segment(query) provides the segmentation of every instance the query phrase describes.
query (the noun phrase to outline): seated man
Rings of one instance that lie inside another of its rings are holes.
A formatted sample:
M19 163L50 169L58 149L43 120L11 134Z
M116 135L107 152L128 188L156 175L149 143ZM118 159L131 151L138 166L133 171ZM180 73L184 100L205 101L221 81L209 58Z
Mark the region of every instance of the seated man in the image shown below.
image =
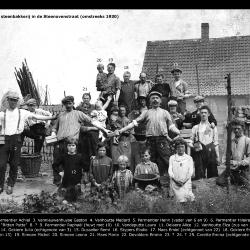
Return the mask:
M50 121L45 121L39 120L32 118L34 119L28 119L25 123L25 128L21 135L22 143L25 137L27 137L34 139L34 153L40 153L43 145L46 134L46 130L49 126L50 125ZM52 116L52 114L48 111L42 110L44 109L37 108L37 103L35 99L31 98L26 103L27 106L29 111L35 114L46 116Z
M250 188L249 184L248 173L250 161L250 138L246 137L243 133L244 128L245 126L244 122L236 119L235 119L231 121L232 128L235 135L234 139L232 139L231 148L232 152L230 163L230 179L232 184L234 184L242 186L248 189ZM226 177L226 170L216 179L216 184L222 186L226 186L227 182ZM226 151L222 159L222 163L225 164L226 160Z

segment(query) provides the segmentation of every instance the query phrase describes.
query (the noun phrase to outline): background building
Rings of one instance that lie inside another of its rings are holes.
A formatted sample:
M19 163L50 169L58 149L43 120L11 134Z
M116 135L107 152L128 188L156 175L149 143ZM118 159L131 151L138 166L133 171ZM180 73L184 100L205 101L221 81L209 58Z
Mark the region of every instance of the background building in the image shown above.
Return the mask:
M237 36L217 38L209 38L209 23L201 23L201 39L174 40L156 41L148 41L147 44L142 70L146 72L149 79L153 80L157 72L164 74L166 82L172 81L172 76L170 72L175 62L183 71L182 77L189 85L189 89L193 96L187 100L187 109L193 111L195 108L193 101L193 97L199 93L206 97L207 104L209 105L218 122L218 127L220 143L223 150L223 143L225 132L225 123L227 119L227 91L225 87L226 82L225 75L231 72L232 95L234 104L238 106L250 104L250 36Z

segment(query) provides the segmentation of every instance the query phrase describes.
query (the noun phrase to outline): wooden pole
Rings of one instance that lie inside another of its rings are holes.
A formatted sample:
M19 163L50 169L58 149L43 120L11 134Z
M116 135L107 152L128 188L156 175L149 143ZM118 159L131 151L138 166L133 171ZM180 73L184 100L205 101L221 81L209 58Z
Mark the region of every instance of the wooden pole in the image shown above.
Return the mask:
M198 95L200 95L200 85L199 80L198 69L198 65L196 65L196 71L197 83L198 91Z
M227 138L226 157L226 171L227 187L227 191L229 194L230 176L230 162L232 153L231 144L231 140L232 128L231 124L232 116L232 106L231 87L231 75L230 73L224 78L227 79L227 87L226 85L228 95L227 98L228 113L227 128Z

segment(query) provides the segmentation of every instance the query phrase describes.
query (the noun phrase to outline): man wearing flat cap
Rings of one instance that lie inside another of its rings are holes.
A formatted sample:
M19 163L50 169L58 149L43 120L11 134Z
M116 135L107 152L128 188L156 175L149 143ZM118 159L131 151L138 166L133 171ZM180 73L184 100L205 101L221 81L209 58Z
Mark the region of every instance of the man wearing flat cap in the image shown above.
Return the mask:
M184 115L184 113L186 110L186 100L184 100L190 96L190 92L188 90L188 84L181 78L182 72L182 71L179 66L175 64L172 70L171 71L172 74L174 79L170 82L171 96L171 97L176 99L178 103L178 107L177 111Z
M87 122L106 133L110 131L101 126L90 118L90 117L81 111L73 109L74 105L74 96L66 96L62 101L62 103L65 107L66 110L59 115L55 123L52 128L52 135L57 135L57 142L55 145L53 155L54 160L52 165L54 178L53 183L58 186L60 185L61 181L60 170L60 166L57 162L60 155L66 153L67 147L67 139L72 138L78 140L81 126L82 122Z
M156 163L157 163L161 176L166 175L168 170L170 153L169 143L171 140L168 134L169 129L178 135L180 132L175 126L172 121L171 117L168 111L160 108L161 102L161 93L154 91L149 94L150 109L144 112L137 118L133 120L130 124L123 128L115 132L116 135L123 133L123 132L133 128L142 122L146 122L146 145L150 148L151 154L151 160Z
M205 99L203 96L199 95L194 98L194 102L196 106L197 109L193 112L190 115L190 113L185 116L184 125L187 128L191 128L197 125L201 122L200 108L205 105ZM208 118L208 122L210 123L212 128L214 128L216 125L217 127L217 122L213 114L211 113L210 113Z
M184 116L180 113L177 112L177 108L178 104L177 101L173 100L170 100L168 103L169 112L171 116L172 120L175 125L179 130L182 129L184 118Z
M13 188L15 184L17 177L18 167L20 160L22 143L21 138L21 134L24 130L25 122L29 119L46 120L50 120L55 118L52 116L45 116L33 113L29 111L23 109L19 109L20 103L20 98L18 93L14 91L9 91L5 93L2 99L1 106L0 118L0 122L1 126L0 134L4 139L0 145L0 193L2 193L4 189L5 175L6 170L8 161L10 165L9 176L7 180L7 187L6 194L13 194Z
M170 95L171 92L170 87L168 83L164 82L164 75L162 74L157 74L155 78L155 83L150 92L155 91L160 92L162 94L161 103L161 108L168 110L168 103Z
M50 124L50 120L46 121L39 120L35 119L30 119L25 122L25 127L23 132L21 135L22 141L23 143L24 138L27 137L34 139L34 153L40 153L45 139L46 134L46 130L49 126ZM42 110L44 109L37 108L37 102L34 98L30 98L25 104L27 105L29 111L35 114L46 116L52 116L52 114L48 111Z

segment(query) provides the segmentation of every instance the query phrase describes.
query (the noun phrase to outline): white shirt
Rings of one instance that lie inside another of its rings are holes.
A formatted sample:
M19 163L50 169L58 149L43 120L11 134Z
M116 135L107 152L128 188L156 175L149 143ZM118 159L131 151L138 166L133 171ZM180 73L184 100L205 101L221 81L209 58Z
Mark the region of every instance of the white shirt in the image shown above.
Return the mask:
M34 118L32 119L30 119L26 120L25 125L28 126L33 126L33 125L38 123L42 123L46 124L47 123L49 125L51 121L49 119L48 121L38 120ZM46 111L42 109L37 108L39 109L35 109L35 111L31 113L45 116L52 116L52 114L48 111Z
M2 129L0 133L1 134L10 135L19 134L23 132L25 122L32 113L26 110L22 109L20 109L20 118L19 129L17 128L19 116L18 108L13 109L15 110L6 110L5 133L4 132L4 112L0 112L0 124L2 125Z
M179 86L181 82L181 80L177 80L179 81L175 81L175 87Z

